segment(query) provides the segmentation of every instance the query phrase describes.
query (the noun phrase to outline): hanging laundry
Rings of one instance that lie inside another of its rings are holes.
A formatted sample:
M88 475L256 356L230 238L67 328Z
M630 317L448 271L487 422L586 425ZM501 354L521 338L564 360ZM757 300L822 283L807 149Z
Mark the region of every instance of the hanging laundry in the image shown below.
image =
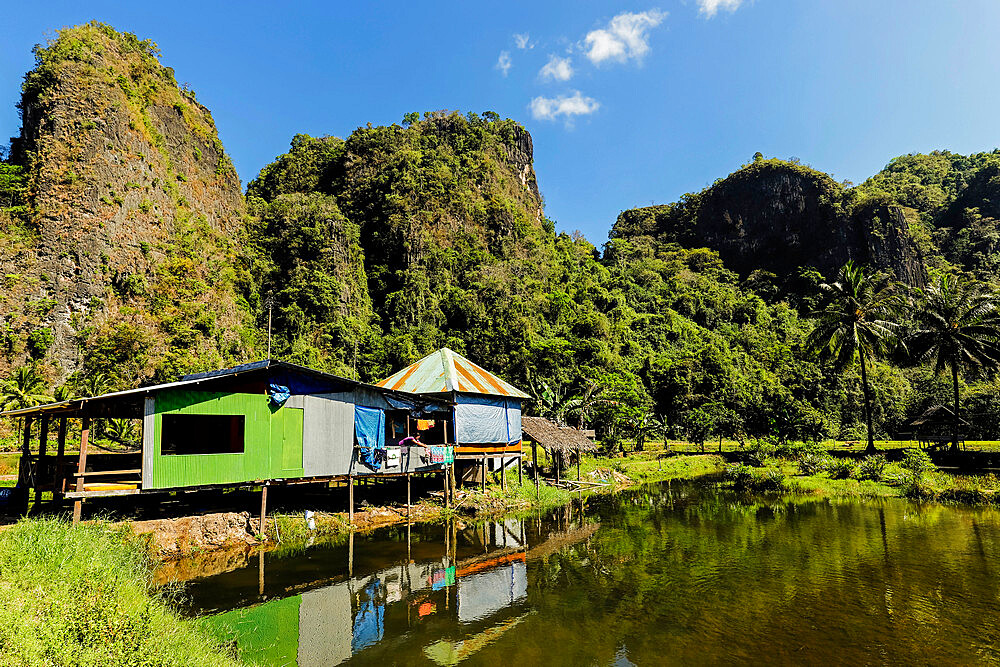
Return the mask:
M435 420L427 419L417 419L417 430L420 431L429 430L435 426Z
M423 617L436 612L436 604L431 602L425 602L418 607L418 617Z

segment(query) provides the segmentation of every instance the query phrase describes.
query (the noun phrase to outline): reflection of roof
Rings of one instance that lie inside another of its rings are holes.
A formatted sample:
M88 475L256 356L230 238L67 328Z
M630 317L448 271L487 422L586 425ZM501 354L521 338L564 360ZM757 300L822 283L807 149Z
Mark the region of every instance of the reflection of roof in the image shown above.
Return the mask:
M930 407L917 417L906 424L907 427L936 426L941 426L952 425L954 421L954 413L946 406L938 404ZM967 421L960 418L961 425L968 425Z
M585 436L584 432L572 427L561 427L548 419L537 417L521 417L522 431L530 438L546 449L552 451L574 451L578 449L584 451L594 451L598 448L595 443Z
M457 392L511 397L529 400L530 396L448 348L442 348L376 384L385 388L419 394Z

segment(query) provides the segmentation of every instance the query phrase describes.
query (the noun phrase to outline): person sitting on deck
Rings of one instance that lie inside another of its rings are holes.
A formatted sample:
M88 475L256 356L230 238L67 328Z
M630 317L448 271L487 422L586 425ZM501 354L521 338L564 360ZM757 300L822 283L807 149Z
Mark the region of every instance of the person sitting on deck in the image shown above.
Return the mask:
M431 446L425 443L420 440L418 436L409 436L398 442L398 446L419 446L427 448Z

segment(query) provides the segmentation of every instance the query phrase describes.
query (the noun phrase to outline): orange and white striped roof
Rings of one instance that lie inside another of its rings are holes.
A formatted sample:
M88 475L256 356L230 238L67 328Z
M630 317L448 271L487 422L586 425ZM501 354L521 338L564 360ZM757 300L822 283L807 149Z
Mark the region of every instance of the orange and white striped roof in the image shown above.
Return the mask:
M506 382L448 348L442 348L376 384L380 387L419 394L457 392L512 397L522 399L531 399L529 395Z

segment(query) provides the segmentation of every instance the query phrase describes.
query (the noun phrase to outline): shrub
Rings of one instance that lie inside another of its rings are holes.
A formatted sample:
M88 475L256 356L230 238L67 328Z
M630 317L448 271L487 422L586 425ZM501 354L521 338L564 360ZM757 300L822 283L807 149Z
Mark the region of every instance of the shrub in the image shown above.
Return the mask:
M885 469L887 465L887 460L884 455L873 455L867 457L859 464L857 472L857 478L861 480L870 480L878 482L882 481L884 478Z
M727 465L724 476L726 481L730 483L735 490L749 492L780 491L786 488L786 477L778 468L757 468L742 464Z
M772 444L765 441L757 441L748 448L744 458L748 466L759 468L766 466L769 462L771 458L775 456L777 448Z
M904 458L900 465L905 470L911 473L915 480L920 480L925 473L935 469L933 462L928 454L923 449L907 449L904 454Z
M827 467L827 471L831 479L839 480L846 479L857 476L858 466L856 462L850 459L831 459Z
M798 466L801 474L806 475L814 475L822 472L826 470L832 461L831 457L825 454L809 451L805 451L800 454L798 461Z

